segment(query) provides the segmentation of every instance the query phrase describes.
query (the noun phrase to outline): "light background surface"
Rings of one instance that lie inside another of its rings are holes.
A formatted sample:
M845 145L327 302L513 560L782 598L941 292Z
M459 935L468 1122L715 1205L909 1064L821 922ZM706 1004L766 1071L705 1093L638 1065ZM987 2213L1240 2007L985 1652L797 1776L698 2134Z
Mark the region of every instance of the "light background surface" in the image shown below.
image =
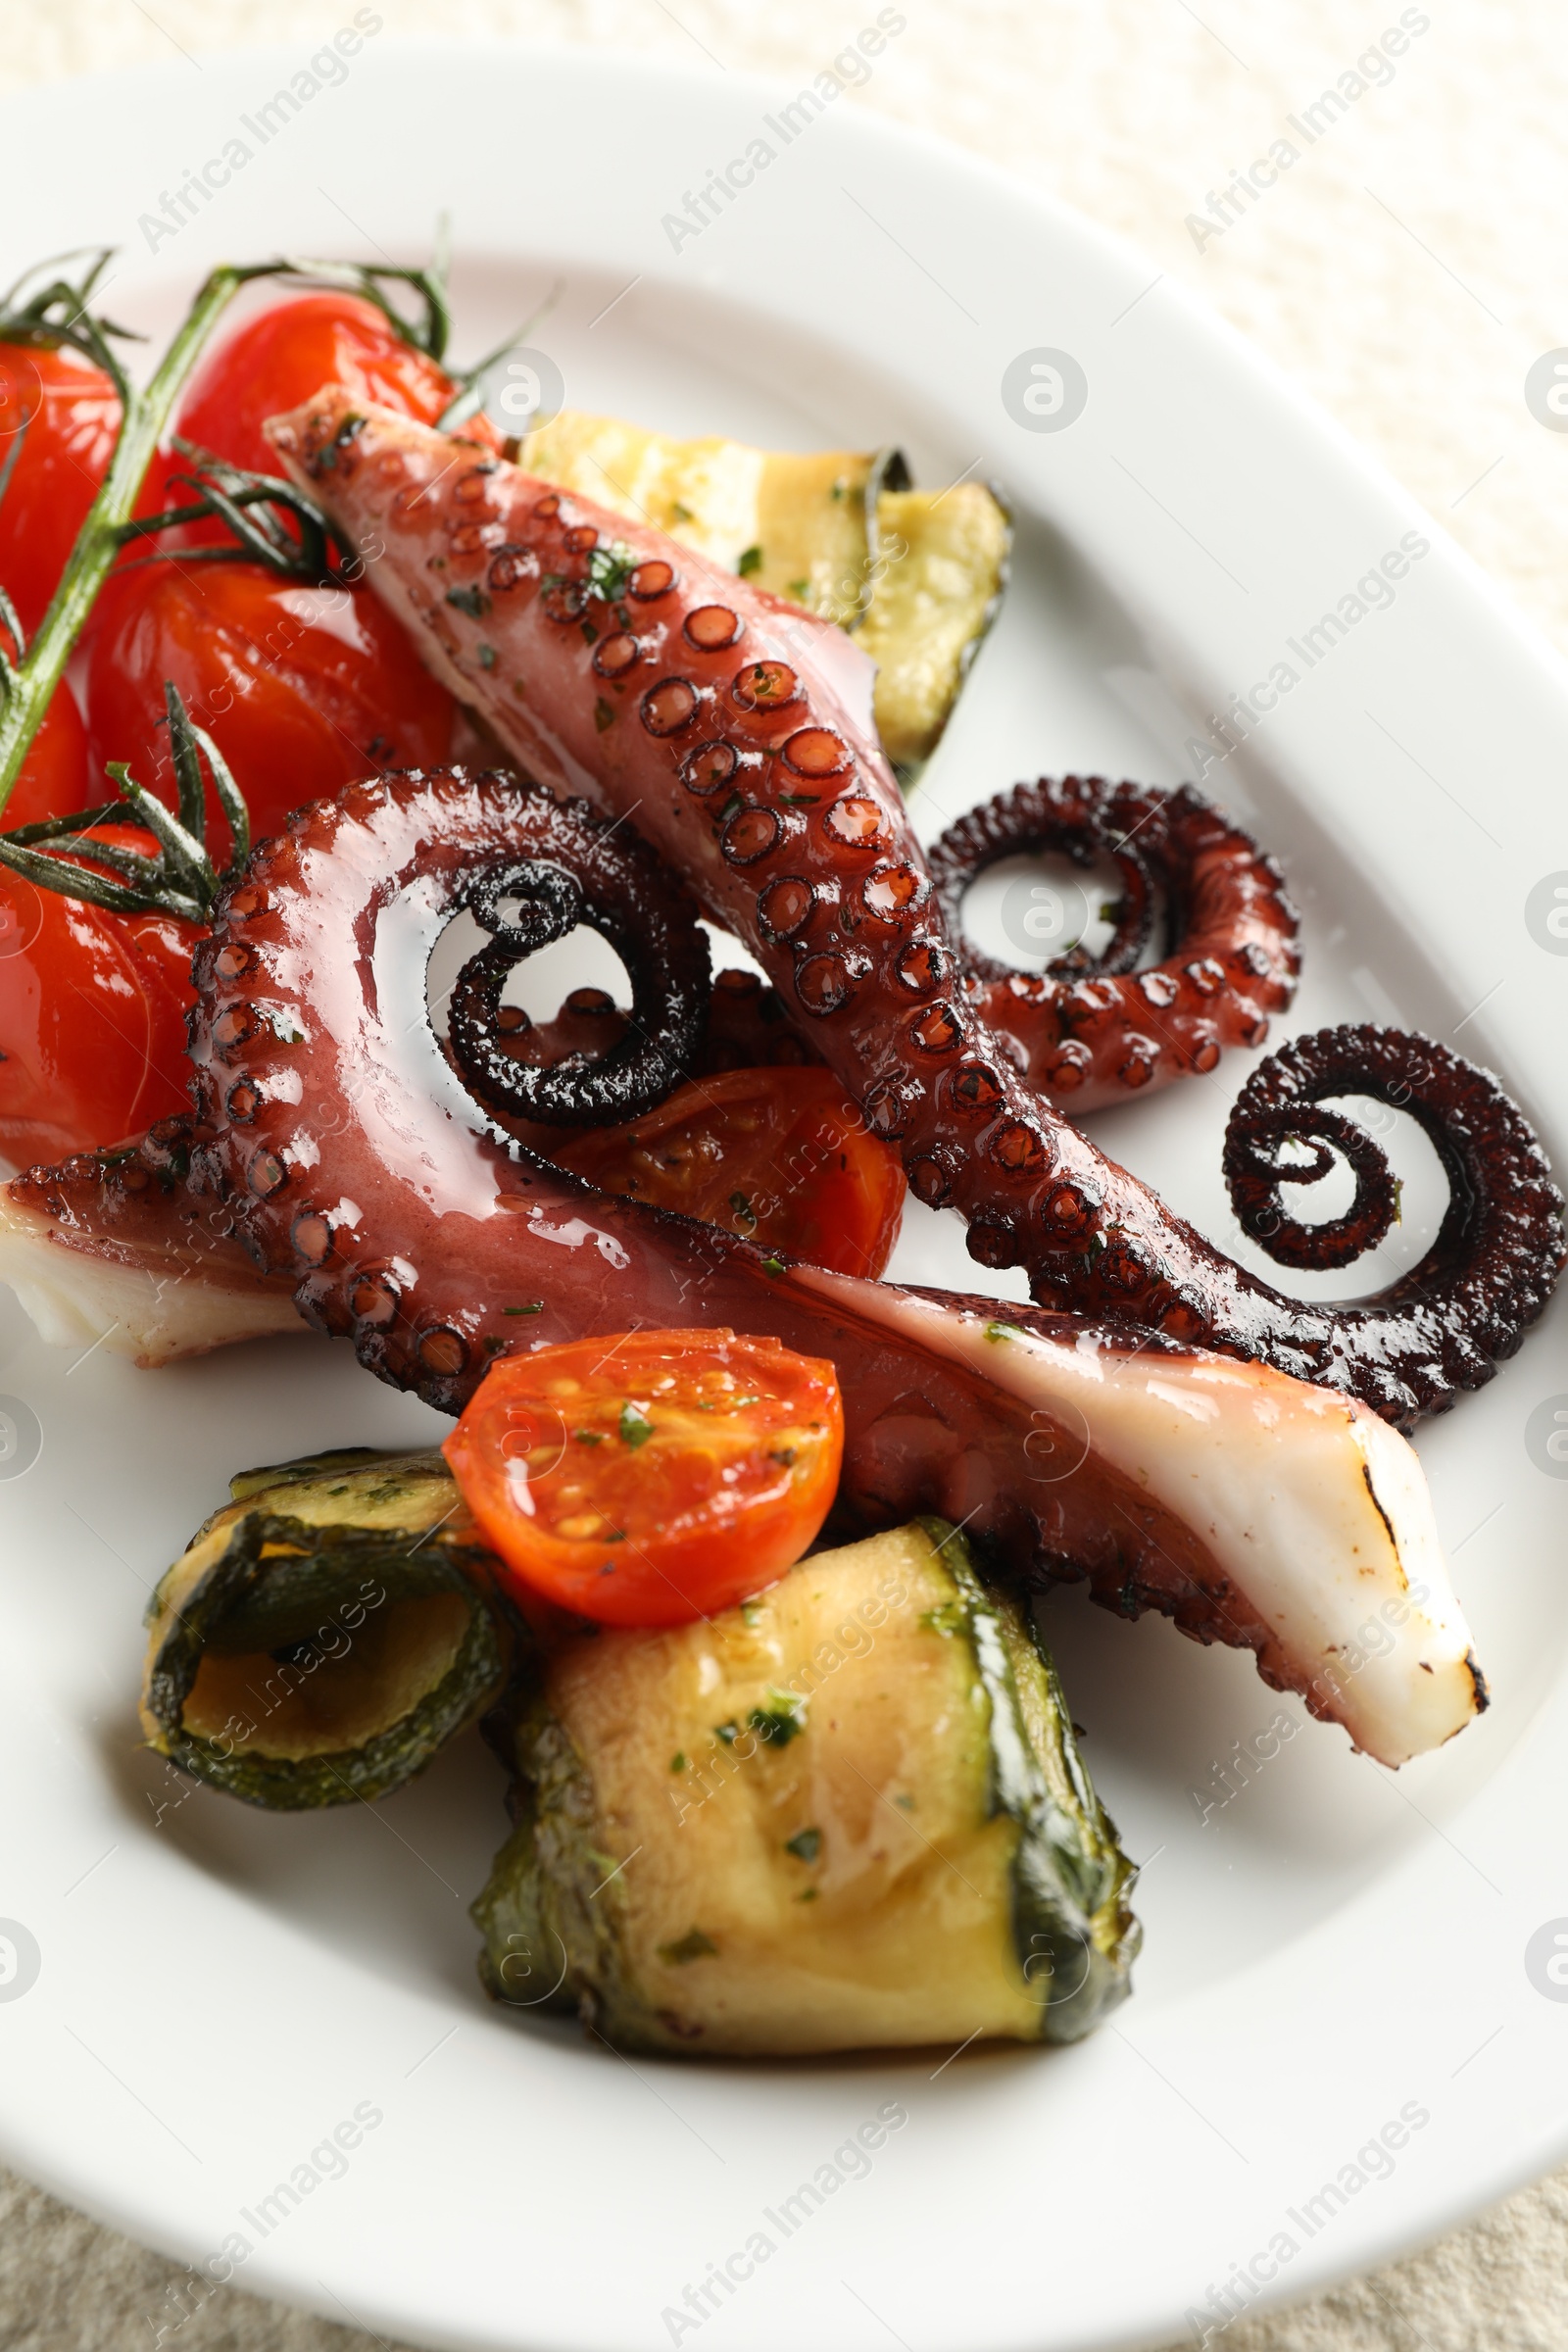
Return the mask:
M1136 240L1159 268L1205 297L1360 438L1565 651L1568 643L1568 436L1543 430L1524 406L1523 379L1534 359L1568 342L1568 66L1555 10L1489 0L1433 0L1391 84L1372 88L1243 217L1200 244L1186 220L1278 137L1304 144L1287 125L1401 15L1399 5L1158 0L902 0L909 25L855 101L967 146ZM1223 2352L1560 2352L1567 2341L1568 2173L1507 2202L1442 2245L1307 2306L1227 2329ZM196 2352L360 2352L379 2340L226 2290L176 2328L175 2269L0 2174L0 2348L13 2352L88 2352L161 2342ZM378 0L388 33L539 37L662 56L711 72L749 69L806 81L876 12L870 0ZM352 11L335 0L14 0L0 15L0 90L183 54L194 76L212 49L298 40L302 62ZM44 240L47 191L8 188L15 223L35 204ZM612 168L584 124L584 170Z

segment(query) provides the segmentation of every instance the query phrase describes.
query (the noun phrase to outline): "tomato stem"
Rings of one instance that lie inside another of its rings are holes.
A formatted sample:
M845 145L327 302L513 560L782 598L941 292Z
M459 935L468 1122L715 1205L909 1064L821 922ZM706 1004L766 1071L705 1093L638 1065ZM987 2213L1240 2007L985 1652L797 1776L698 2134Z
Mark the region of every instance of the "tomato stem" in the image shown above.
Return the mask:
M22 303L31 270L0 297L0 330L12 340L70 344L108 373L122 399L122 420L109 469L79 531L53 598L31 645L24 647L10 605L0 589L0 623L11 630L19 658L13 665L0 646L0 813L4 808L97 596L125 539L142 481L173 406L219 318L242 285L265 276L284 276L306 284L340 286L375 303L400 337L440 365L450 336L444 220L430 270L288 259L216 268L205 280L150 380L141 390L132 385L109 340L131 332L90 313L89 300L112 253L95 248L92 266L76 286L57 277ZM381 281L410 286L423 304L423 319L410 320L395 307ZM20 448L21 433L0 477L2 492ZM226 517L248 538L234 500ZM312 522L290 493L307 540ZM66 254L41 267L48 269L79 257ZM220 494L230 485L215 475Z
M121 528L129 518L145 473L172 407L218 318L239 288L251 279L289 268L285 263L219 267L206 279L148 384L139 390L123 378L123 413L110 467L79 531L54 596L33 640L4 681L4 698L0 708L0 811L4 808L95 600L121 547Z

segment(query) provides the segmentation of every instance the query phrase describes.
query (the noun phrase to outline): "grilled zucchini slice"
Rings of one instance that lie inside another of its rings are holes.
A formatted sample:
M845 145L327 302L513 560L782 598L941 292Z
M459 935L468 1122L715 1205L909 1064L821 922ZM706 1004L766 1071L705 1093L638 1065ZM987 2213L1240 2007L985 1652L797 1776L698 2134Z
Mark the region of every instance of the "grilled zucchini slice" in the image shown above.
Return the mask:
M611 418L567 410L521 440L517 461L526 470L661 528L722 567L857 633L858 643L878 665L873 710L887 756L908 780L934 749L1004 591L1010 541L1010 520L995 493L980 483L962 483L937 493L913 490L899 453L775 453L713 436L683 440Z
M484 1937L480 1976L496 1997L535 2006L542 1986L618 2046L694 2054L782 2055L995 2036L1065 2042L1085 2034L1125 1995L1140 1933L1125 1903L1131 1870L1082 1767L1054 1670L1019 1609L982 1589L961 1537L930 1520L808 1559L759 1598L710 1621L657 1631L608 1629L570 1640L544 1660L514 1723L515 1827L473 1912Z
M211 1516L159 1585L150 1611L140 1718L149 1745L198 1780L260 1806L292 1811L380 1796L405 1784L499 1692L512 1652L511 1622L490 1581L490 1563L441 1454L390 1454L354 1449L240 1474L231 1483L232 1501Z

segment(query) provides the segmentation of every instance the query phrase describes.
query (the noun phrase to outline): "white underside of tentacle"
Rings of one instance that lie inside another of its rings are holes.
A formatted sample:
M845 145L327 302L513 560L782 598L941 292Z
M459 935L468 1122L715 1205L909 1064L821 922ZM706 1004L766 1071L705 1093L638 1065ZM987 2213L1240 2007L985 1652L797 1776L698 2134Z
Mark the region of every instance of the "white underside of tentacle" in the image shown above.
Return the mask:
M1389 1766L1434 1748L1464 1727L1480 1707L1469 1631L1453 1592L1421 1464L1410 1445L1361 1403L1260 1365L1200 1352L1115 1351L1090 1330L1075 1344L1053 1341L887 1287L876 1307L890 1328L933 1353L963 1364L1039 1411L1070 1460L1076 1432L1096 1454L1190 1529L1274 1639L1262 1661L1347 1730L1356 1745ZM795 1280L865 1311L867 1287L801 1268Z

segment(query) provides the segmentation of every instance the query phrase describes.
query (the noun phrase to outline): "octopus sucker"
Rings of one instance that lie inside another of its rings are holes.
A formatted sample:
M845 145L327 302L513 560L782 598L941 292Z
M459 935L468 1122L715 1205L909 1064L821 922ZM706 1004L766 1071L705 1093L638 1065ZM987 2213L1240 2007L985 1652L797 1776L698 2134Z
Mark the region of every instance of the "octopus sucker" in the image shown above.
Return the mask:
M1227 1048L1262 1044L1270 1015L1290 1005L1299 971L1298 921L1277 862L1249 834L1189 785L1171 791L1072 775L1016 786L959 818L928 852L931 875L950 934L957 943L973 1004L990 1028L1018 1046L1028 1081L1074 1115L1211 1070ZM1004 858L1044 851L1062 853L1083 866L1101 854L1116 864L1121 887L1110 939L1096 956L1075 946L1040 974L1017 971L981 953L962 936L963 894L980 874ZM1164 899L1161 959L1140 968L1155 936Z
M1342 1391L1401 1427L1484 1382L1539 1314L1563 1261L1561 1202L1532 1132L1492 1077L1429 1043L1367 1031L1334 1032L1340 1092L1406 1091L1456 1182L1439 1244L1413 1272L1379 1299L1343 1309L1302 1305L1234 1264L1081 1134L1016 1065L1021 1053L972 993L926 859L870 724L869 671L850 638L701 562L663 535L331 386L269 429L282 464L366 555L370 583L410 624L427 660L531 775L636 825L713 919L743 940L878 1134L897 1144L916 1195L964 1215L971 1254L988 1268L1023 1267L1037 1303L1147 1327ZM1285 902L1264 892L1250 904L1262 934L1238 948L1258 987L1286 985ZM1124 1054L1123 1086L1155 1081L1163 1007L1151 1004L1146 1051ZM1233 1177L1255 1187L1258 1169L1233 1120ZM1080 997L1071 1017L1093 1071L1092 1006ZM1188 978L1198 994L1226 987L1200 956ZM492 526L482 547L465 535L477 518ZM1196 805L1173 821L1206 822Z

